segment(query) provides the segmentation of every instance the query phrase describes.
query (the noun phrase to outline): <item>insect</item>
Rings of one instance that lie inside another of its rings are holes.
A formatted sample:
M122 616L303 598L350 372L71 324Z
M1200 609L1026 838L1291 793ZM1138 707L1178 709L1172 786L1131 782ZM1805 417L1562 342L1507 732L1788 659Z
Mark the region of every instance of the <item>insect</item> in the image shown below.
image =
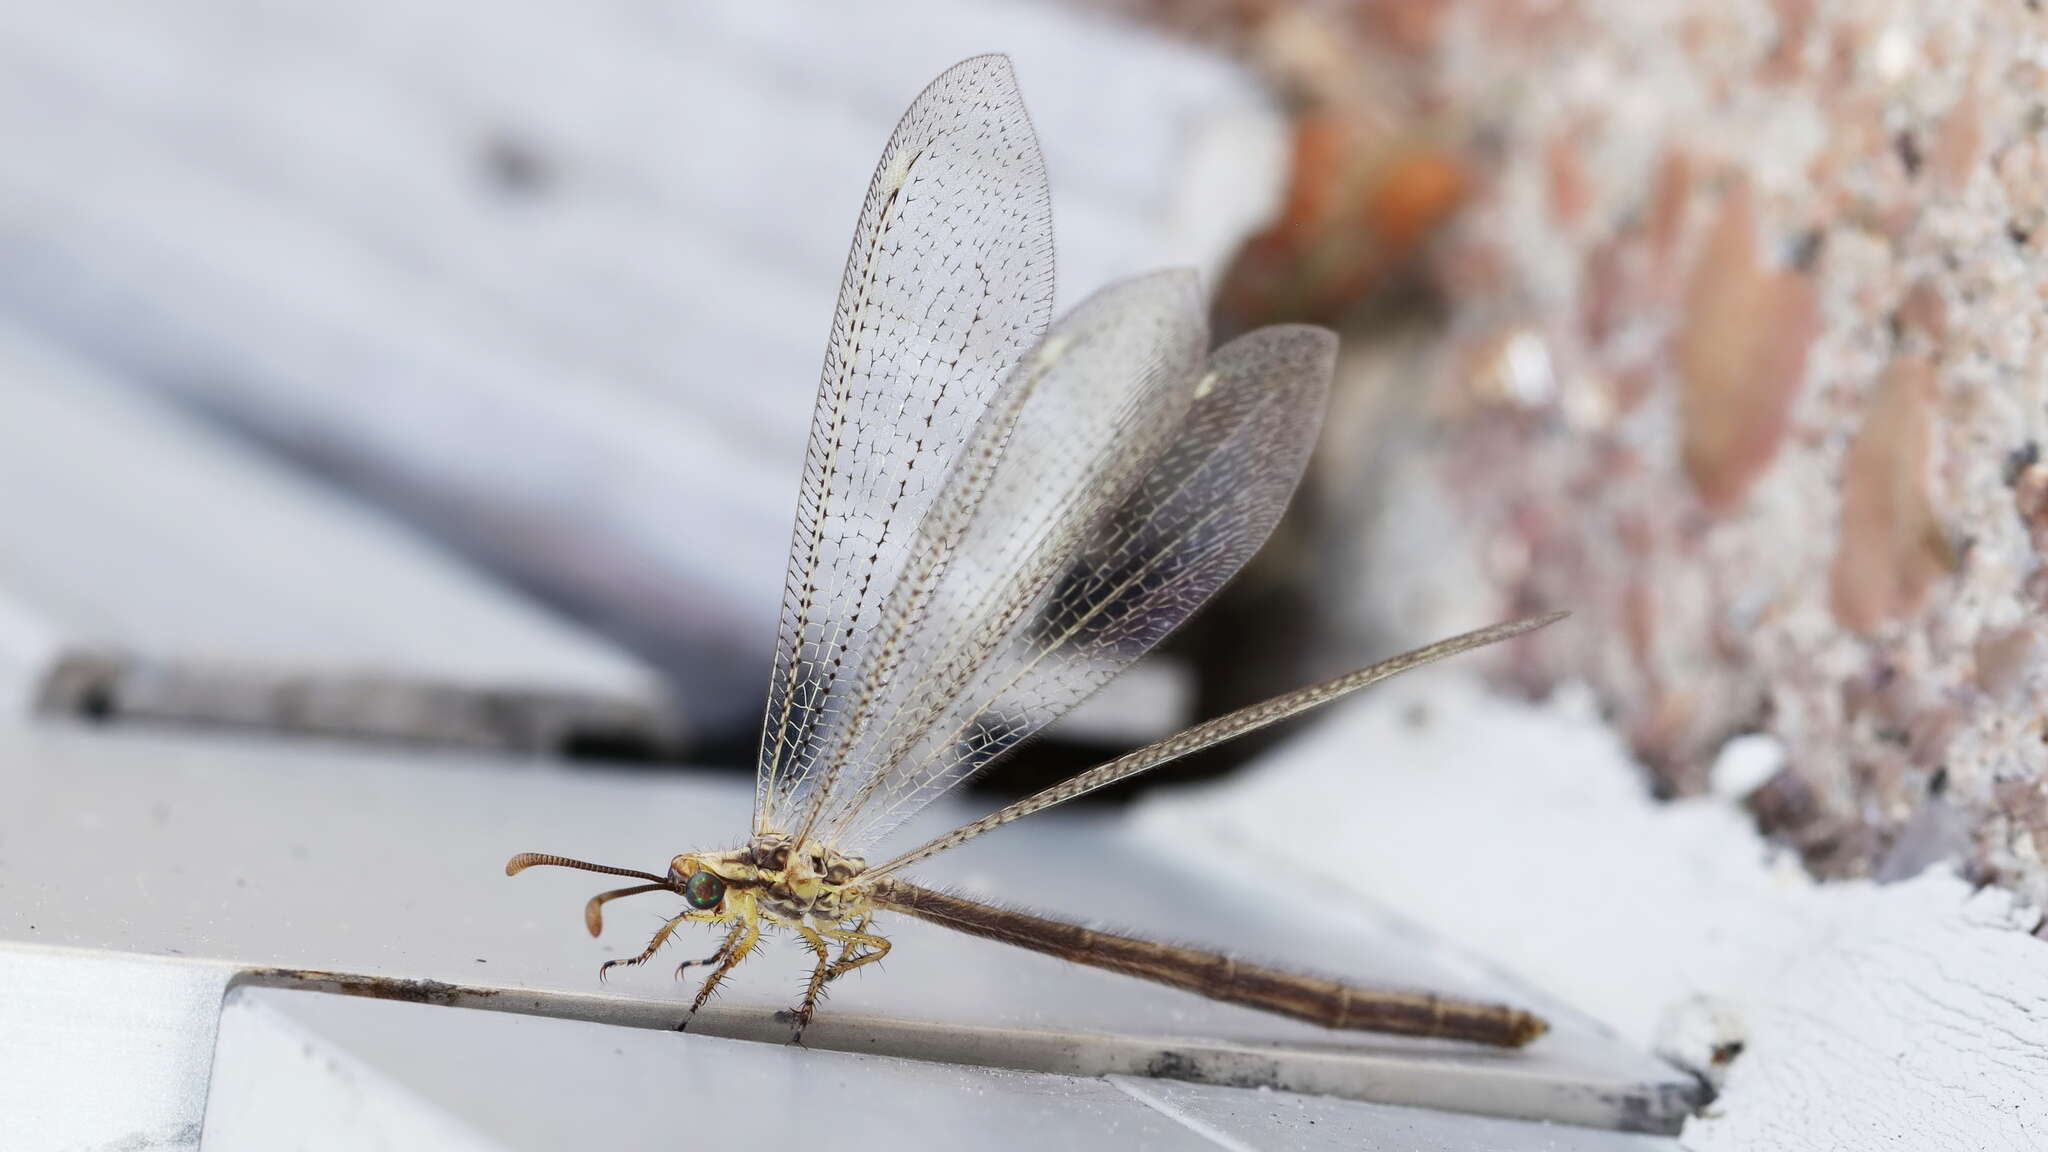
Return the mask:
M546 864L644 880L591 898L584 919L594 936L612 899L661 891L685 903L638 955L602 966L645 964L686 923L720 925L726 934L706 965L692 1017L772 926L800 937L815 962L792 1022L799 1039L828 984L889 954L873 916L890 911L1070 960L1327 1026L1521 1046L1546 1029L1539 1017L1505 1006L1367 988L1086 928L918 886L903 876L912 866L1002 825L1353 692L1385 677L1545 625L1557 614L1473 631L1209 721L1103 764L926 843L874 860L869 851L903 821L1087 697L1185 620L1262 545L1298 483L1319 424L1336 353L1333 333L1306 326L1266 327L1209 352L1201 298L1191 272L1161 272L1109 285L1051 324L1052 236L1045 170L1007 59L983 55L948 69L913 102L886 145L861 210L829 339L803 470L759 757L752 834L736 849L682 852L659 874L531 852L510 859L507 874Z

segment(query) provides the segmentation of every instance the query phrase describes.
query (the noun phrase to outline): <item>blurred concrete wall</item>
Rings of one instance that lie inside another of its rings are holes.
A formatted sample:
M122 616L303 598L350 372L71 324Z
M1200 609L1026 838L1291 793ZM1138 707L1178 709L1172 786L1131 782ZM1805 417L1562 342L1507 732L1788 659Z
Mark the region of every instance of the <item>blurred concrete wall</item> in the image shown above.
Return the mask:
M1731 736L1761 733L1782 769L1721 779L1824 874L1898 877L1953 854L1982 876L2048 899L2048 757L2041 702L2048 675L2041 611L2048 598L2043 301L2048 240L2048 18L2028 4L1792 0L1643 4L1628 0L1391 0L1376 4L1206 5L1201 14L1133 1L1116 7L1235 48L1324 112L1299 128L1293 202L1333 197L1361 219L1370 198L1300 159L1330 107L1382 142L1424 132L1460 170L1462 208L1427 252L1433 307L1403 318L1391 343L1370 291L1350 297L1354 362L1332 423L1318 499L1325 540L1377 525L1357 551L1325 557L1324 577L1355 624L1427 632L1489 612L1566 606L1576 618L1536 639L1514 672L1532 687L1588 677L1665 794L1702 792ZM1329 246L1300 243L1302 277Z

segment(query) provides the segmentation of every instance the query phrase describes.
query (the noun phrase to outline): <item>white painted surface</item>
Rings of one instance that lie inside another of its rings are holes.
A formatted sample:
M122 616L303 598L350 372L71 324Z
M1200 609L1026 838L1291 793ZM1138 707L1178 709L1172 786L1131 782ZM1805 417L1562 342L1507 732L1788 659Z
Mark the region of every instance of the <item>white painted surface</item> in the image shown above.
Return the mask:
M438 1152L490 1152L503 1147L464 1123L433 1099L269 1005L251 1002L245 990L235 990L220 1013L220 1032L208 1093L201 1147L210 1152L399 1152L413 1148Z
M672 978L674 962L709 951L710 929L688 930L653 964L597 980L599 962L635 953L677 902L657 894L609 905L602 939L584 934L581 908L610 878L547 868L507 879L502 863L516 851L541 850L657 870L677 851L735 844L744 836L753 792L748 779L510 765L488 758L408 756L270 742L0 726L0 986L36 1005L53 948L236 970L245 984L347 990L507 1012L511 1026L553 1016L672 1035L695 988ZM1358 981L1520 1003L1549 1016L1554 1030L1523 1051L1327 1030L885 915L875 925L897 944L887 960L836 986L804 1037L812 1048L1068 1075L1136 1074L1295 1089L1389 1103L1600 1126L1674 1126L1685 1111L1686 1079L1573 1012L1360 902L1311 919L1268 906L1252 877L1218 878L1129 849L1123 820L1065 811L1032 818L934 860L913 879L1108 925L1329 972ZM778 935L745 964L689 1032L780 1047L804 972L800 945ZM979 813L944 801L902 831L907 844ZM211 1045L212 1007L150 1042ZM0 1094L18 1038L0 1027ZM118 973L96 977L116 1014L124 997ZM62 1051L73 1071L104 1054L77 1044ZM132 1045L118 1067L156 1068Z
M451 1152L535 1152L579 1148L791 1149L858 1146L898 1149L1149 1149L1214 1152L1208 1139L1123 1094L1102 1079L1022 1073L475 1011L250 987L231 994L222 1018L215 1083L207 1101L204 1140L206 1152L447 1149Z
M1477 1117L1264 1090L1236 1089L1123 1076L1091 1078L957 1066L558 1020L260 988L241 988L230 994L220 1027L215 1079L206 1108L205 1147L210 1151L294 1149L460 1149L533 1150L667 1146L801 1148L853 1145L896 1149L1140 1149L1451 1152L1665 1152L1675 1147L1669 1138Z
M2028 933L2040 919L1999 890L1977 891L1940 868L1900 884L1819 884L1757 839L1747 816L1719 797L1658 806L1643 796L1640 773L1577 693L1538 708L1490 696L1454 674L1407 680L1345 708L1232 783L1150 802L1139 823L1143 838L1190 867L1297 878L1327 906L1331 889L1345 890L1487 956L1611 1025L1624 1037L1704 1067L1713 1045L1739 1039L1722 1096L1686 1126L1682 1143L1693 1150L2048 1147L2048 945Z
M236 441L112 380L0 320L0 627L0 680L17 711L61 693L51 683L102 662L115 717L230 723L281 730L489 744L489 725L464 726L466 715L528 711L536 731L586 720L651 739L662 732L665 705L656 676L637 660L467 569L429 544Z
M1234 1152L1265 1148L1366 1150L1392 1152L1676 1152L1676 1142L1668 1137L1596 1131L1565 1125L1520 1122L1271 1091L1233 1089L1127 1077L1110 1077L1118 1087L1209 1136L1216 1146Z
M199 1102L206 1091L221 1000L234 971L228 965L75 950L0 946L0 1094L0 1147L27 1152L85 1149L182 1149L196 1147L200 1132ZM87 906L73 908L70 914L90 914Z

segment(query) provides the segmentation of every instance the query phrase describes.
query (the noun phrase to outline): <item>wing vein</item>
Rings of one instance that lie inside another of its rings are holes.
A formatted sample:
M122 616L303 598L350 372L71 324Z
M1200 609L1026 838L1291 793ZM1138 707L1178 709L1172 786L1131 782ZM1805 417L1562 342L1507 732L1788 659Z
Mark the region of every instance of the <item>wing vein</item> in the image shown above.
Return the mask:
M863 882L878 879L1008 823L1217 744L1299 714L1393 676L1457 654L1517 636L1561 619L1568 613L1556 612L1464 633L1335 678L1240 709L1123 755L934 839L863 873Z

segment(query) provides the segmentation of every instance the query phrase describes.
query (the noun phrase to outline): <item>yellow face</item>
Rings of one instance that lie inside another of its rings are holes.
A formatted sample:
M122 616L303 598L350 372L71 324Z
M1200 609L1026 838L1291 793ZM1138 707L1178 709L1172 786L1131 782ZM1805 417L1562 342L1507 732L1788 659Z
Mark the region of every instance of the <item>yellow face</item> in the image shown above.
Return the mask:
M691 908L697 911L715 913L723 911L729 895L735 894L734 889L752 887L761 883L760 873L749 860L736 858L737 854L711 854L685 853L675 857L670 864L669 877Z

